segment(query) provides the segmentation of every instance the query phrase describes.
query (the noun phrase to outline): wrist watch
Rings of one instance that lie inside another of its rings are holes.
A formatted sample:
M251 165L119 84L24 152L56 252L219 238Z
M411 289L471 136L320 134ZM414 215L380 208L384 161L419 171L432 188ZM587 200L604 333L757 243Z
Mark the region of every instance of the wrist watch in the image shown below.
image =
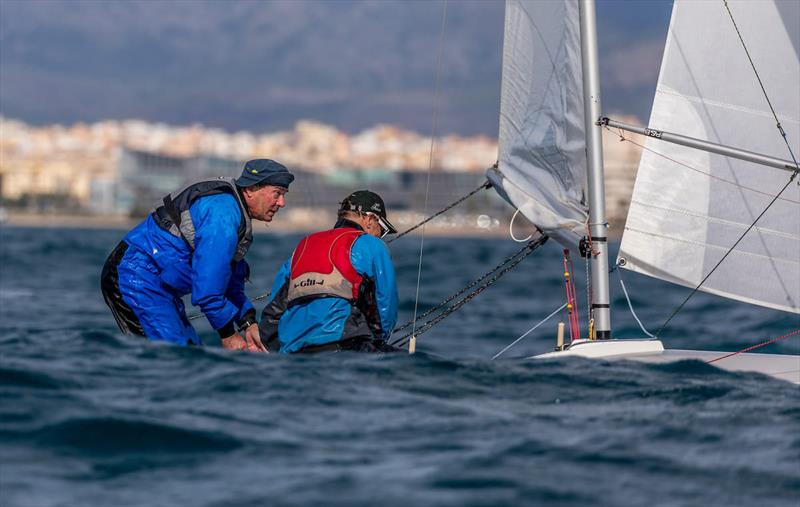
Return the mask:
M247 315L238 323L239 331L243 333L246 329L252 325L257 324L255 317L248 315Z

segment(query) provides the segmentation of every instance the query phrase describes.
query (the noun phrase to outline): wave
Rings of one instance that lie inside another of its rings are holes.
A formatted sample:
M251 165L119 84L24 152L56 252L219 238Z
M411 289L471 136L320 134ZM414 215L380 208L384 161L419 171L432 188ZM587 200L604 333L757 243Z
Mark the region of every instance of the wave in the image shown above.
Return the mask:
M59 389L65 387L70 387L72 383L59 379L57 379L45 373L4 367L0 367L0 385L5 387L24 388L53 389Z
M120 453L185 453L226 452L240 448L243 444L239 439L223 433L178 427L166 424L140 420L109 417L92 417L80 419L72 419L49 425L36 431L35 438L38 443L45 446L76 451L82 454L109 455Z

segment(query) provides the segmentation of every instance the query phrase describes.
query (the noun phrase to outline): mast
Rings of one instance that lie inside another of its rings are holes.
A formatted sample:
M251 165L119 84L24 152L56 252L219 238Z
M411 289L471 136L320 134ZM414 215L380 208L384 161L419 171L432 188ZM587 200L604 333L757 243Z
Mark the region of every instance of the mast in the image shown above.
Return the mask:
M587 166L589 202L589 230L593 250L598 255L590 257L591 266L592 312L596 339L611 339L611 324L609 292L607 227L605 208L604 171L603 163L602 134L600 123L601 107L597 43L595 0L579 0L582 59L582 70L587 159Z

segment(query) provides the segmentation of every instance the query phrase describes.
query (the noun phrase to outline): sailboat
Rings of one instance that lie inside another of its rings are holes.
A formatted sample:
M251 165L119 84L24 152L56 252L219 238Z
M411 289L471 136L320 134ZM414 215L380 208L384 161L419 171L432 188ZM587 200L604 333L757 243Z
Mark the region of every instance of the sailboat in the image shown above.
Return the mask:
M699 350L667 350L658 338L614 339L609 294L608 226L605 216L602 137L603 128L628 130L647 135L617 259L617 267L742 302L800 314L800 187L794 180L799 168L794 157L800 150L800 2L772 0L675 1L648 129L639 128L602 117L594 0L506 0L498 164L486 174L496 190L539 229L574 253L590 244L591 285L591 334L533 358L545 359L575 356L660 362L692 359L710 361L725 353ZM724 369L758 372L800 384L800 355L739 353L713 364Z

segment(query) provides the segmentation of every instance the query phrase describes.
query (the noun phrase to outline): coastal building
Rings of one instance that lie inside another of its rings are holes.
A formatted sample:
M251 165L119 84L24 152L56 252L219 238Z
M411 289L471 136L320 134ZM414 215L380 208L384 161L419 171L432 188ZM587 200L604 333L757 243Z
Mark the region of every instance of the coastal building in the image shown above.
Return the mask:
M4 207L31 212L61 212L140 217L153 208L165 194L199 178L238 175L245 160L268 155L289 166L299 175L290 195L287 214L301 215L307 210L333 210L342 197L355 188L369 188L383 195L391 209L424 214L427 193L427 212L435 212L478 186L484 179L484 170L496 161L497 142L484 136L463 137L447 136L437 139L431 152L431 138L390 125L380 125L352 135L314 121L298 121L293 130L266 134L230 133L201 126L177 127L137 120L107 121L86 125L35 127L0 116L0 194ZM607 213L611 221L624 221L641 150L632 143L622 143L609 131L604 136ZM507 213L509 208L492 192L484 192L466 202L457 213ZM428 165L432 167L428 186ZM630 123L636 119L620 118Z
M342 198L355 189L368 188L380 194L390 210L424 212L427 187L428 210L433 211L441 208L480 185L484 178L483 173L467 172L458 173L437 171L431 173L429 188L427 172L378 168L364 169L346 169L324 173L307 169L292 167L297 179L287 199L293 208L335 210ZM118 162L118 166L113 178L97 180L93 188L92 211L96 213L136 216L142 216L159 204L164 195L198 179L225 176L235 177L240 174L244 161L214 157L171 157L133 150L122 150ZM503 205L493 193L486 193L468 203L466 210L495 209Z

